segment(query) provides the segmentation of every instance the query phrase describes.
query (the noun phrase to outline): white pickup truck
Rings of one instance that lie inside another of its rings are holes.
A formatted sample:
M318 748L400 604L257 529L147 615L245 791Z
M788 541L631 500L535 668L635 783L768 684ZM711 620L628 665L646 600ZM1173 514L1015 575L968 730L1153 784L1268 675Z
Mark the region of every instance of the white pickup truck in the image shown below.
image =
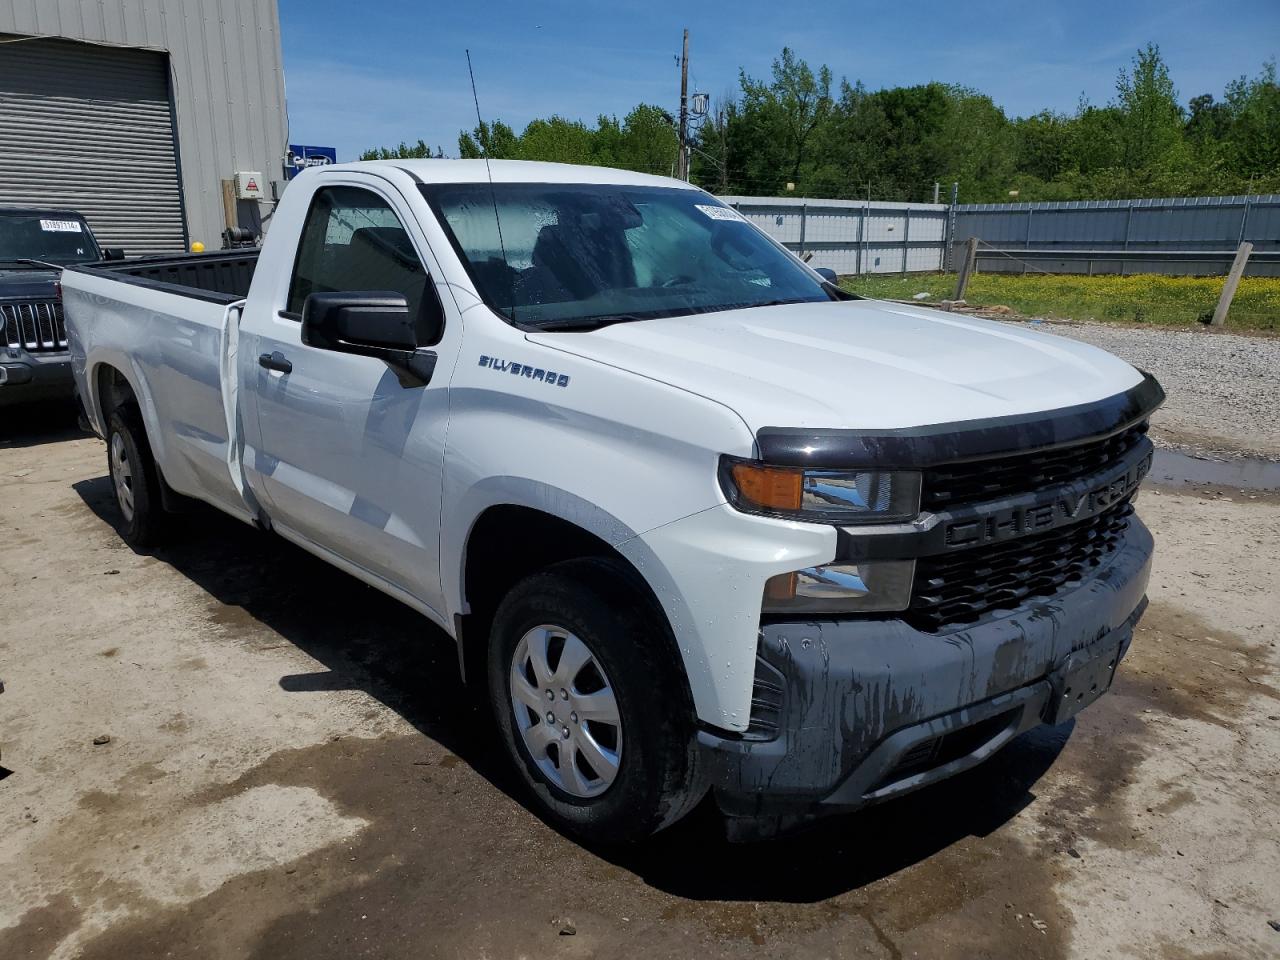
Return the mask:
M105 440L125 538L140 549L161 537L167 508L193 497L286 538L419 611L455 641L465 678L486 683L501 738L544 813L567 829L596 840L635 840L675 821L710 791L740 832L880 802L974 766L1031 725L1063 722L1107 689L1143 608L1153 542L1130 505L1153 454L1145 425L1164 394L1154 379L1099 349L1023 328L849 296L713 197L684 183L612 169L512 162L425 160L334 165L304 172L286 190L262 250L67 267L62 284L78 390L90 421Z

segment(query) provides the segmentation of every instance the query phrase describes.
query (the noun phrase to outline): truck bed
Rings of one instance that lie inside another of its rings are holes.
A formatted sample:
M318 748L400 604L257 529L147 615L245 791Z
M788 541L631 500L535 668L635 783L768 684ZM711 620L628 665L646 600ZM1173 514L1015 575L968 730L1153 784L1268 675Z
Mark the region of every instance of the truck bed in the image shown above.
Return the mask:
M220 304L228 304L246 298L259 255L259 249L249 249L108 261L69 266L67 270L98 275L107 275L115 279Z
M85 363L90 390L101 390L100 370L87 362L91 356L132 375L131 387L147 417L152 452L168 485L179 493L206 500L236 516L248 516L234 464L235 364L239 312L234 305L245 299L259 258L257 249L95 263L69 267L62 274L63 300L73 362Z

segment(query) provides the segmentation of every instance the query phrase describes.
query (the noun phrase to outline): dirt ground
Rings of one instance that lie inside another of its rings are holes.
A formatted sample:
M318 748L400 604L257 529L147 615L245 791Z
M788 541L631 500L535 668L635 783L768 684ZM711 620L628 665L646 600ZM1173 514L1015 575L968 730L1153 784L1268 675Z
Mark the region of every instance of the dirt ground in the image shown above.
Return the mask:
M729 846L710 807L636 851L587 850L544 825L523 803L486 723L460 690L451 648L423 619L292 547L214 514L190 517L177 544L152 556L135 555L118 539L102 444L54 421L0 441L0 678L0 958L38 958L608 957L1247 958L1280 957L1280 836L1280 577L1280 498L1269 494L1145 489L1138 506L1159 544L1148 611L1112 692L1072 723L1027 734L982 768L950 783L787 839Z

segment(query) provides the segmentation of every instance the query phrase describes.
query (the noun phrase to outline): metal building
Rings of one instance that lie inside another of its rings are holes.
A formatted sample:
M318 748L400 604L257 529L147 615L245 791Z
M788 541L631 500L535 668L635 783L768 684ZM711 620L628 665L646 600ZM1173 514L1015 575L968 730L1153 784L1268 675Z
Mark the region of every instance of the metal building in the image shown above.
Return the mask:
M71 207L84 214L104 245L123 247L129 256L184 250L194 240L216 249L229 216L258 232L271 211L273 192L279 189L288 138L277 0L0 0L0 206ZM237 200L225 208L223 182L239 172L260 173L262 200Z

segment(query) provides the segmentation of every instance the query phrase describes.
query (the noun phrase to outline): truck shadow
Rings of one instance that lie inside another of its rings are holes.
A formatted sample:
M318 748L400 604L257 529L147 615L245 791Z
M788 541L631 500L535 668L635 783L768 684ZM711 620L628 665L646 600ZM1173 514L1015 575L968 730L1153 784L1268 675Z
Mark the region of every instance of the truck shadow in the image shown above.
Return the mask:
M67 400L0 407L0 449L30 447L72 440L91 436L78 426L78 408L73 400Z
M602 856L642 877L648 883L671 894L695 900L760 901L816 903L878 881L926 860L969 836L986 837L1034 801L1033 786L1051 766L1070 736L1074 721L1055 728L1039 728L1021 736L984 765L958 777L891 802L855 813L825 818L800 831L756 843L727 843L716 808L707 802L689 818L633 851L598 851Z
M179 518L180 536L152 555L203 588L212 598L213 620L232 630L241 629L247 646L256 633L268 642L288 641L324 666L325 670L281 677L279 686L290 692L361 690L397 713L420 732L458 756L497 789L529 809L523 788L507 767L504 751L481 698L460 681L453 641L423 617L281 539L254 530L207 508ZM800 832L757 843L729 843L718 811L709 800L681 823L635 848L591 847L592 853L672 895L697 900L740 900L812 903L862 887L930 857L968 836L986 836L1033 801L1031 790L1065 745L1073 726L1067 724L1027 733L983 766L953 780L856 815L828 818ZM76 491L97 518L115 528L119 521L109 480L103 477L74 484Z

